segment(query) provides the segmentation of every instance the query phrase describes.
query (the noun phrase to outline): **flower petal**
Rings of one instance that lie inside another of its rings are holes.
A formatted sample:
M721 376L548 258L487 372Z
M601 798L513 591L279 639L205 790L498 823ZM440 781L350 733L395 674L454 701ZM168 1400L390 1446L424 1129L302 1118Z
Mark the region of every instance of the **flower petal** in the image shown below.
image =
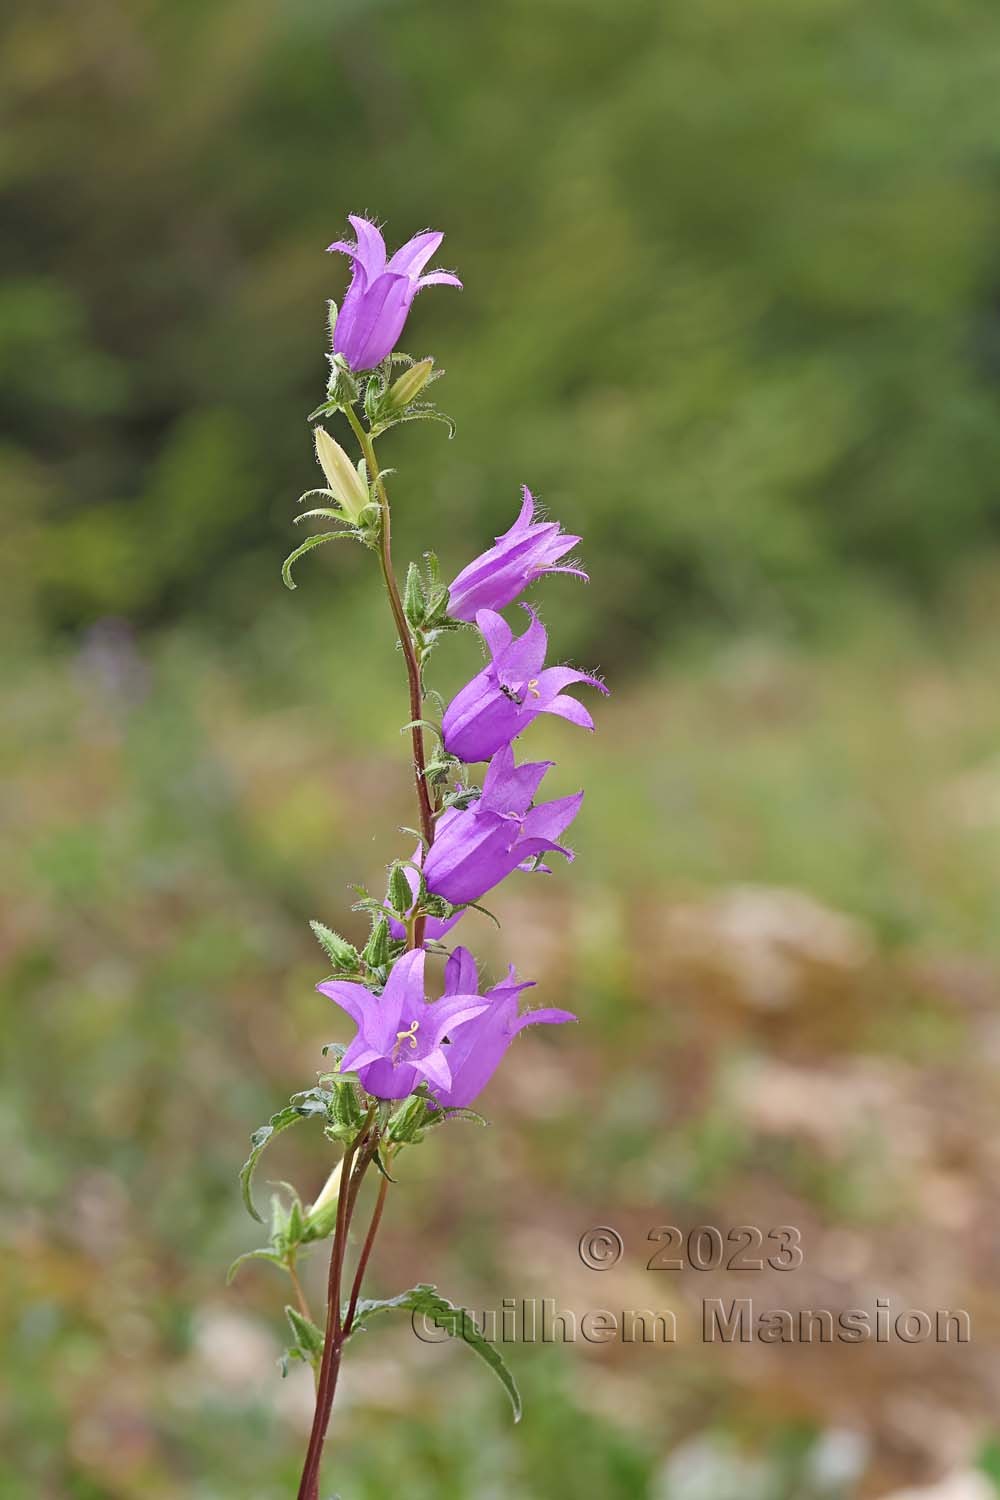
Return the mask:
M493 610L483 608L476 615L475 623L483 636L490 654L494 659L511 645L514 639L511 628L505 619Z
M456 947L448 959L445 970L445 986L444 993L446 997L453 994L473 994L478 992L478 971L474 958L468 949L461 945Z
M442 271L436 271L423 276L419 277L417 284L418 291L432 285L448 285L463 289L463 282L453 273Z
M348 220L356 234L358 256L367 273L369 284L382 274L386 266L386 250L384 240L376 225L362 216L349 215Z
M363 1028L365 1017L374 1011L378 1003L377 998L362 983L347 981L329 980L316 985L317 990L332 1000L353 1019L359 1028Z
M427 230L413 237L395 252L389 261L387 269L413 277L419 276L423 268L436 252L445 237L442 232Z

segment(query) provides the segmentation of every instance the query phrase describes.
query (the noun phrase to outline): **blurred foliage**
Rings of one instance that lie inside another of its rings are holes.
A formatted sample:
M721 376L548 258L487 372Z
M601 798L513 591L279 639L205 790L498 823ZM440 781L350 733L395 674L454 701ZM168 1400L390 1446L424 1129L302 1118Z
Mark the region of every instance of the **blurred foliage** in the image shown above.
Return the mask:
M459 421L459 440L446 452L435 434L398 434L386 450L406 467L400 511L422 509L402 536L425 540L427 506L455 564L512 516L519 484L527 480L602 560L587 600L571 597L577 642L621 656L691 617L788 625L817 619L876 579L924 597L957 558L994 541L1000 509L997 94L1000 21L990 0L687 0L667 6L651 0L512 0L485 8L454 0L317 0L75 5L15 1L4 20L5 142L0 178L8 229L2 307L3 414L13 434L2 451L10 606L46 625L75 626L111 612L147 622L199 610L225 631L274 599L274 559L287 548L295 497L315 478L304 419L323 382L323 298L342 293L345 267L322 254L352 209L380 214L397 242L428 221L448 231L442 262L460 268L467 291L421 298L406 341L452 369L439 397ZM341 579L341 560L311 563Z
M796 1222L808 1246L794 1305L846 1305L874 1295L970 1305L985 1348L1000 1322L995 1273L1000 724L997 702L1000 242L1000 12L986 0L512 0L480 7L463 0L11 0L3 15L0 479L3 489L0 984L8 1078L1 1101L0 1495L17 1500L275 1500L294 1491L311 1395L304 1370L280 1382L281 1286L260 1266L225 1290L224 1267L255 1240L235 1186L249 1131L323 1067L320 1045L345 1033L311 988L324 967L307 919L350 930L348 880L378 881L410 821L399 663L366 555L309 556L293 598L279 584L299 493L317 480L305 416L323 390L324 298L342 293L345 267L322 254L354 209L380 216L396 242L433 223L466 290L420 297L405 342L450 370L436 391L459 436L408 428L388 437L399 560L432 542L455 569L513 517L523 480L584 543L593 583L544 586L557 652L601 659L616 688L595 740L540 721L531 750L558 759L553 796L587 784L577 863L557 881L513 882L496 904L506 931L468 934L496 973L508 957L587 1021L565 1038L525 1037L483 1101L504 1126L427 1144L396 1189L372 1269L379 1293L425 1279L478 1308L516 1291L592 1306L598 1290L574 1254L583 1227L608 1221L626 1233L631 1280L599 1283L608 1305L684 1305L703 1283L650 1284L640 1254L651 1223ZM996 1479L1000 1373L976 1349L764 1354L537 1347L510 1351L528 1411L516 1434L491 1381L387 1328L360 1340L341 1392L330 1482L363 1499L839 1500L924 1481L965 1457ZM273 1171L311 1194L327 1177L330 1147L303 1129L275 1146ZM434 661L443 690L468 674L470 644L456 637Z

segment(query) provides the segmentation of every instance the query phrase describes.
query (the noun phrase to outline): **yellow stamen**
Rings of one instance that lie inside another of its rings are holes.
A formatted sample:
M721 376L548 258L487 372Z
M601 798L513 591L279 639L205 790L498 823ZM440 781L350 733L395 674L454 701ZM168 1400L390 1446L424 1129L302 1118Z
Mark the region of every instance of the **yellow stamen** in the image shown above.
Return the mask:
M397 1032L397 1037L394 1049L394 1057L398 1053L399 1049L403 1042L408 1040L412 1049L416 1049L418 1045L415 1034L419 1028L419 1020L414 1020L408 1029Z
M527 681L527 688L530 693L538 699L540 696L540 692L538 686L538 678Z

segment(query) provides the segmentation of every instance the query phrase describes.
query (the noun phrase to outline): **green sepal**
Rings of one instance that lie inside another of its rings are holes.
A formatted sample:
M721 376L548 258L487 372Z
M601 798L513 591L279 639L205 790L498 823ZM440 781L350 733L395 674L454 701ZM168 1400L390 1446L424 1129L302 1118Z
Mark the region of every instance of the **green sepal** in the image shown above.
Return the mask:
M256 1208L252 1196L252 1179L258 1161L267 1144L278 1134L303 1119L321 1114L326 1115L326 1103L315 1097L318 1091L308 1091L304 1094L292 1097L301 1099L301 1103L291 1102L272 1116L268 1123L252 1131L250 1154L240 1170L239 1178L244 1205L251 1217L260 1222L264 1222Z
M241 1267L247 1262L253 1260L264 1260L284 1269L285 1265L284 1257L269 1247L258 1247L237 1257L229 1266L226 1275L226 1285L231 1284Z
M511 1402L515 1422L520 1420L523 1408L517 1385L498 1349L487 1341L475 1326L472 1314L440 1295L433 1285L420 1284L391 1299L359 1299L349 1337L353 1337L361 1326L366 1326L373 1318L390 1311L399 1309L428 1315L452 1337L459 1337L486 1363L502 1384Z
M433 1112L426 1121L425 1128L429 1129L446 1123L451 1120L460 1120L472 1122L484 1127L489 1126L489 1121L479 1113L467 1107L456 1107L456 1108Z
M380 1175L390 1183L396 1184L397 1180L388 1171L382 1159L380 1151L376 1150L373 1155L372 1159Z
M496 926L500 930L501 924L498 918L490 911L479 903L473 902L462 903L461 911L472 910L477 911L487 916Z
M282 580L289 589L294 591L297 586L292 579L291 574L292 565L304 554L329 541L344 539L362 540L359 534L354 529L321 533L310 537L287 557L282 566Z

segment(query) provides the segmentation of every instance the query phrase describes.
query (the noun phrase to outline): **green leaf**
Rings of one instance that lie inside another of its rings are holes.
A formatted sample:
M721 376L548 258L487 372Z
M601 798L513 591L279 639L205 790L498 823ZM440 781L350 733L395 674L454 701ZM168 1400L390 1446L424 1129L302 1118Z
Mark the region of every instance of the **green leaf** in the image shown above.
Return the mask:
M325 1339L324 1332L291 1305L286 1305L285 1314L291 1328L295 1346L306 1360L315 1364L322 1356Z
M252 1196L252 1179L258 1161L264 1149L274 1136L305 1118L321 1113L325 1115L327 1106L318 1099L301 1096L303 1101L298 1104L289 1104L272 1116L268 1123L258 1128L252 1133L250 1153L239 1174L239 1179L244 1203L250 1216L259 1222L264 1223L254 1204Z
M361 1299L358 1303L350 1336L374 1317L393 1310L400 1309L427 1315L440 1327L446 1329L451 1337L459 1337L487 1364L502 1384L512 1404L515 1423L521 1419L522 1405L518 1388L504 1360L495 1346L488 1342L476 1328L472 1314L440 1295L433 1285L420 1284L391 1299Z
M241 1267L247 1262L253 1260L264 1260L276 1265L280 1268L284 1268L284 1260L278 1253L267 1247L260 1247L253 1250L243 1253L234 1260L229 1267L226 1274L226 1285L231 1284Z
M282 578L287 587L292 591L297 587L291 576L291 568L295 561L307 552L328 541L344 539L357 539L357 533L351 530L321 533L310 537L287 557L282 567Z

